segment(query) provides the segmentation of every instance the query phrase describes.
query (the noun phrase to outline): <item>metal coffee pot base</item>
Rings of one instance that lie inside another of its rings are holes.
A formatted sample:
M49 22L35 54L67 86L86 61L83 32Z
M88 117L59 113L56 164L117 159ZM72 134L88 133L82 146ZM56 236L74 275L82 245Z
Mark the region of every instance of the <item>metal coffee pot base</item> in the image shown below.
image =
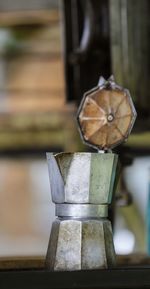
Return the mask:
M111 267L115 265L115 255L113 243L111 225L108 220L96 219L70 219L59 218L53 223L52 227L49 245L47 253L46 261L46 265L49 270L60 271L66 270L69 271L74 270L99 269Z

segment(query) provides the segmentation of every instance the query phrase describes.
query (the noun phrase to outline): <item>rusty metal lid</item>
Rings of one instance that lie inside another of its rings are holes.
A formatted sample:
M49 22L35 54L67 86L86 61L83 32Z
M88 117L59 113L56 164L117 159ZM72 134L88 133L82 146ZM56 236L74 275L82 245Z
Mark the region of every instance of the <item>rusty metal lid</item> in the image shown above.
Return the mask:
M127 139L130 133L136 118L136 111L129 92L128 90L121 87L115 83L113 75L106 81L102 76L100 79L97 87L85 93L82 100L77 114L77 118L80 132L84 142L89 145L99 150L102 149L106 150L111 149L123 142Z

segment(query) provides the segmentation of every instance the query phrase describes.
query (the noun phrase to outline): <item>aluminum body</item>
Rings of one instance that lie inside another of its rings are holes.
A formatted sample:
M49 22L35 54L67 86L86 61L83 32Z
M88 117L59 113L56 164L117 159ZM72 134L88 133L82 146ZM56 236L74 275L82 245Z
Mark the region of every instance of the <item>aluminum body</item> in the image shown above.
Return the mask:
M111 227L111 223L107 220L108 206L111 202L115 178L117 163L117 155L113 154L83 153L63 153L55 155L47 153L51 191L53 203L56 203L56 214L57 218L52 227L49 245L46 260L46 265L48 269L57 271L68 270L97 269L111 267L115 262L115 255Z
M62 271L93 269L99 269L106 268L114 266L115 262L115 256L112 235L111 225L108 220L88 219L73 219L58 219L53 223L49 245L47 255L46 261L46 265L49 270Z
M91 153L61 153L54 156L52 153L47 153L47 157L49 170L50 184L52 197L52 201L55 203L85 204L110 204L112 197L113 188L114 184L117 162L118 158L116 154L109 153L105 154Z

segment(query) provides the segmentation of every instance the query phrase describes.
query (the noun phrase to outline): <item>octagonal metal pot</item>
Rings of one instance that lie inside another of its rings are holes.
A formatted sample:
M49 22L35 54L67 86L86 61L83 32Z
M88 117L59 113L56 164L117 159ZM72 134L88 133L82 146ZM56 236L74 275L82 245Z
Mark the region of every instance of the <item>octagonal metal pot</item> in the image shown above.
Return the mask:
M61 153L54 155L51 153L47 153L48 166L49 170L50 185L52 197L52 201L55 203L87 204L107 204L111 202L114 184L118 158L116 154L110 153L105 154L99 153Z

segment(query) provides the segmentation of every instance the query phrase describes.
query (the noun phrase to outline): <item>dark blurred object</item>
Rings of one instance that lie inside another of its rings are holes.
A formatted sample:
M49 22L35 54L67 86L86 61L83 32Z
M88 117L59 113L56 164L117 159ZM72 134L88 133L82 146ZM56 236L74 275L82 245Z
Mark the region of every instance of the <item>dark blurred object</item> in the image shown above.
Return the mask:
M84 92L95 86L100 75L102 75L107 78L110 74L114 74L117 83L129 89L134 100L136 107L138 118L133 132L142 132L150 130L150 101L149 80L150 76L149 69L149 64L150 60L149 55L149 33L150 27L149 23L150 3L148 0L141 1L141 0L134 1L124 0L112 0L108 1L98 0L62 0L63 5L64 27L64 43L66 87L67 101L75 100L79 103Z
M75 100L79 103L82 96L84 92L90 89L95 86L98 81L100 74L107 78L110 74L110 44L109 25L109 21L108 0L72 0L68 1L66 0L62 0L63 6L64 27L65 43L65 66L66 88L67 100L70 101Z
M150 45L149 36L150 24L149 20L150 10L150 2L147 0L132 0L134 1L126 0L110 0L109 10L110 14L110 32L111 40L112 70L117 80L120 84L125 86L129 89L134 100L137 104L139 110L138 114L144 116L146 112L150 113L150 103L149 99L150 95L149 84L150 73L149 66L150 59L149 54L149 49Z
M110 0L109 10L110 14L110 27L111 49L112 70L115 77L118 82L129 89L132 96L136 105L138 116L134 131L139 132L150 131L150 104L149 97L150 99L149 81L150 77L149 64L150 63L149 50L150 43L149 39L150 21L149 23L150 7L150 2L147 0L142 1L140 0L133 1L127 0Z

